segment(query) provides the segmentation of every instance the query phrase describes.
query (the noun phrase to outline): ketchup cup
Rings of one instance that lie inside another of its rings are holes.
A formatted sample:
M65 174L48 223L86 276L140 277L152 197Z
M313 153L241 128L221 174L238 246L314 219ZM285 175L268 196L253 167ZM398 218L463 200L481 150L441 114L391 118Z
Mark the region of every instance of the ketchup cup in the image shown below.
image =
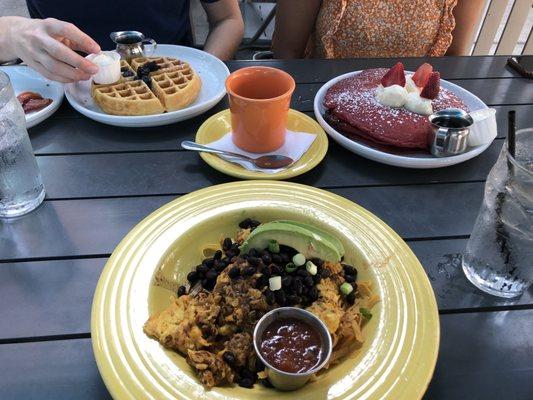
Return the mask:
M232 140L236 146L248 152L259 153L271 152L281 147L285 141L287 117L292 94L295 88L295 81L287 72L274 68L258 66L243 68L236 71L229 76L226 81L226 87L228 94L231 114L232 134Z
M287 391L295 390L305 385L313 374L317 373L321 369L328 363L332 352L332 340L326 325L317 317L308 311L294 307L281 307L273 310L264 315L257 323L254 330L253 339L254 346L257 356L264 364L267 372L269 380L276 389ZM295 319L306 323L314 329L321 339L322 349L320 358L316 366L304 372L292 373L281 370L271 365L261 352L261 348L264 332L273 322L280 319Z

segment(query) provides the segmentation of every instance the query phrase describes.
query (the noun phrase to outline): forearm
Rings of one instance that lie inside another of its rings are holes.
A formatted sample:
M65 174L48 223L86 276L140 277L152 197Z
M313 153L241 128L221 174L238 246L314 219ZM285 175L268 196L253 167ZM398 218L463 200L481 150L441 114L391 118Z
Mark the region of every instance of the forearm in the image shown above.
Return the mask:
M242 19L238 18L228 18L214 25L211 29L203 50L210 53L222 60L227 60L232 58L242 40L244 29Z
M473 37L480 20L486 0L458 0L457 4L453 11L456 25L452 33L453 39L451 44L447 51L446 55L469 55L471 47L473 43Z
M10 61L19 58L15 51L12 41L13 41L11 33L13 26L19 24L23 17L8 16L4 17L0 17L0 63Z

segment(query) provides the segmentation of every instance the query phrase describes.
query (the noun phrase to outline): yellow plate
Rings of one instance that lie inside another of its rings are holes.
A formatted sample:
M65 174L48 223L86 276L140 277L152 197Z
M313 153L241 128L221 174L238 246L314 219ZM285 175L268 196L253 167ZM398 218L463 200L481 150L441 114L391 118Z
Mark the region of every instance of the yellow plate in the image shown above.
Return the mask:
M98 283L93 302L91 327L93 348L98 367L108 389L115 399L265 399L270 400L287 399L420 399L427 387L435 366L439 343L439 319L434 295L427 277L419 262L409 248L395 232L372 214L356 204L329 192L298 184L270 181L252 181L224 184L197 191L173 201L154 212L135 227L116 248L104 269ZM319 376L317 380L294 392L280 392L257 385L252 389L229 386L205 390L181 356L164 348L143 333L142 327L149 315L167 306L171 292L153 284L155 273L183 283L189 271L202 260L201 246L218 241L221 235L234 235L238 221L250 216L264 222L276 219L292 219L314 224L335 234L342 241L346 251L346 262L357 266L361 280L370 279L382 300L373 310L373 317L363 330L366 340L362 348Z
M258 179L279 180L291 178L307 172L319 164L326 154L328 147L328 139L326 134L320 125L312 118L296 110L290 109L288 114L287 129L297 132L305 132L317 134L317 137L309 149L298 161L288 168L275 174L268 174L257 171L250 171L237 164L222 159L214 154L199 153L205 162L215 169L225 174L235 177L245 179ZM231 116L229 108L214 115L205 121L200 127L196 135L195 141L200 144L207 144L219 139L231 130Z

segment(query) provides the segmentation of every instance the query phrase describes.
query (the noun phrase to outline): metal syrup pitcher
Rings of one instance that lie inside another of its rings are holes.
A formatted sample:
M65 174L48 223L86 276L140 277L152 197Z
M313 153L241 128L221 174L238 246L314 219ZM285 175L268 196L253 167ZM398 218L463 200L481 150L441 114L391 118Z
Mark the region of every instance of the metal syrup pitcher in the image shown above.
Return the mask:
M429 143L431 152L434 156L443 157L457 155L465 152L468 146L468 140L469 128L473 123L472 117L466 112L462 110L453 108L449 108L436 112L428 117L431 124L431 134L429 138Z
M112 32L110 35L111 40L116 44L116 51L120 54L121 58L128 61L133 58L140 57L147 57L153 54L157 46L156 41L150 38L146 38L143 33L136 31L119 31L117 32Z

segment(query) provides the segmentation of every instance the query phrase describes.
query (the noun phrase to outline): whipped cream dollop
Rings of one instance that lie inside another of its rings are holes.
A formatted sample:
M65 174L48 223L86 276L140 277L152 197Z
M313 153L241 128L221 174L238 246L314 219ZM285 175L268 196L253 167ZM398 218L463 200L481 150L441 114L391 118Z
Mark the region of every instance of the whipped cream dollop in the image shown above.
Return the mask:
M381 86L383 85L379 85L376 92L376 98L379 103L383 105L395 108L399 108L403 106L407 100L408 91L403 87L397 84L386 87Z
M419 88L415 83L412 78L413 75L406 75L406 79L405 88L409 93L420 93L420 92L422 88Z
M404 107L404 108L414 113L422 115L430 115L433 113L433 109L431 100L421 97L418 92L412 92L408 94Z
M103 51L97 54L91 54L87 56L87 59L97 65L99 69L97 73L92 76L92 80L97 84L111 84L117 82L121 78L120 61L120 55L115 51Z

